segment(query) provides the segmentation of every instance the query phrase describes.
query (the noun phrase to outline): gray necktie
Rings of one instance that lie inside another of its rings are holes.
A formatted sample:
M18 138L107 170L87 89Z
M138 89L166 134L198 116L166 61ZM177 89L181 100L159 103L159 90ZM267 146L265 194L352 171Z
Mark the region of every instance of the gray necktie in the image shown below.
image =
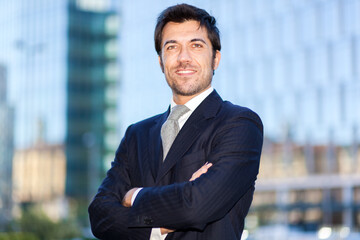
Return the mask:
M170 148L180 129L178 123L179 118L187 112L189 111L189 107L188 109L185 105L176 105L172 110L168 118L162 126L161 130L161 134L163 149L163 158L164 160Z

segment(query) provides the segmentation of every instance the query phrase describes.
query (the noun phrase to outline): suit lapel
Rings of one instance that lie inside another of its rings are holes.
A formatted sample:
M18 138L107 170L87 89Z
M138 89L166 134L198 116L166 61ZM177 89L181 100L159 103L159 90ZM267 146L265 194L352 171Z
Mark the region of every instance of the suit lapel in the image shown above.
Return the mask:
M157 183L161 180L176 163L188 150L201 133L205 130L208 125L207 120L212 117L216 116L222 102L222 100L215 90L195 109L195 110L191 115L184 125L175 139L168 153L164 162L161 166L157 175L156 182Z
M169 113L169 107L168 111L167 111L160 116L150 130L149 136L150 136L149 142L150 148L150 167L154 180L155 180L157 175L158 175L159 164L162 162L163 156L162 143L160 134L162 125L166 120Z

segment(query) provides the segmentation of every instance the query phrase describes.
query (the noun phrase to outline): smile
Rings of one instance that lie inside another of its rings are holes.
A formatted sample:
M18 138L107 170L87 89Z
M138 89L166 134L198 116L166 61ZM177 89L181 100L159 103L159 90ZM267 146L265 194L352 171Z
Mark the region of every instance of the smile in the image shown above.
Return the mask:
M194 70L179 70L175 72L178 74L191 74L197 72Z

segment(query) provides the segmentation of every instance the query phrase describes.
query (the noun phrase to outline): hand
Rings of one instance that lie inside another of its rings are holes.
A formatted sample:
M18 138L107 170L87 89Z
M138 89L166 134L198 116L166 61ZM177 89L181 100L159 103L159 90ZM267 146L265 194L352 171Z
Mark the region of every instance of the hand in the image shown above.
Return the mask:
M126 207L130 207L132 206L131 204L131 200L133 195L138 188L133 188L129 190L125 195L122 201L122 205Z
M212 163L210 163L206 162L203 166L194 173L193 174L189 181L192 181L198 178L199 177L203 174L207 172L208 170L212 165Z

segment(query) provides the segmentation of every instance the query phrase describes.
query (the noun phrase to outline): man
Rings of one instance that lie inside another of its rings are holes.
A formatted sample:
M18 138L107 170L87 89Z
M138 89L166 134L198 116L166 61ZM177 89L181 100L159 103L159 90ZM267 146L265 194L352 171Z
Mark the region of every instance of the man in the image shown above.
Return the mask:
M182 4L169 7L160 14L155 31L155 47L159 57L160 66L173 93L170 108L164 113L142 121L129 127L116 153L115 159L89 209L92 230L95 236L101 239L178 239L185 240L240 239L244 226L244 219L248 212L251 203L258 170L263 138L263 130L260 118L251 110L223 101L211 85L213 75L219 64L221 56L220 51L221 47L218 29L215 24L215 19L205 11L189 5Z

